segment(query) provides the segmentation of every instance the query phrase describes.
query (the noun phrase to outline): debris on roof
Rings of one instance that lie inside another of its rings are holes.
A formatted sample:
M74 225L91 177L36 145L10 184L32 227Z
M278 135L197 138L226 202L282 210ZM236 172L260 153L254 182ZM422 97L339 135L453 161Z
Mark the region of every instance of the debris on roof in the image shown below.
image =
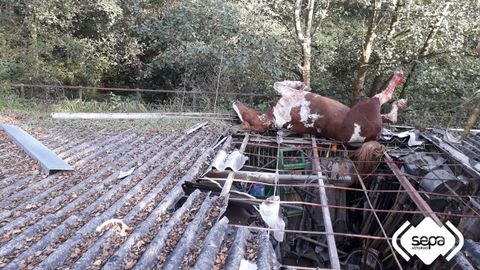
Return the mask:
M41 174L40 167L12 143L4 132L0 133L0 269L58 268L81 269L142 269L146 268L185 269L227 269L330 268L356 269L368 265L371 269L414 268L391 249L392 234L407 220L416 226L427 215L437 222L451 221L464 235L465 247L449 263L440 257L431 265L469 269L478 266L477 250L480 239L480 175L472 164L478 157L458 146L447 142L435 131L410 131L422 144L409 144L409 136L393 136L368 150L376 152L367 158L353 146L320 138L308 138L290 135L280 139L276 136L242 133L220 135L209 126L194 129L190 134L184 131L163 135L159 134L141 135L127 131L113 134L67 129L54 129L38 136L38 140L77 169L46 176ZM219 152L232 153L236 148L243 160L237 171L220 171L214 164ZM267 215L264 207L273 205ZM396 135L407 130L392 130Z
M248 159L248 157L247 157L241 153L238 149L234 149L230 154L227 154L227 152L223 150L218 151L217 154L212 162L212 166L211 167L216 169L218 171L223 171L227 169L230 169L234 171L239 171L243 166Z
M225 215L229 218L231 226L273 234L270 240L278 261L283 267L314 268L336 268L336 264L343 268L355 269L362 266L363 257L367 255L370 268L406 268L406 261L392 250L391 237L405 220L417 225L424 217L430 217L437 222L451 221L465 236L466 240L479 241L480 210L475 210L473 203L480 199L479 193L480 181L478 174L466 167L448 152L430 141L428 133L415 130L391 130L392 135L381 142L380 160L374 154L371 159L366 159L353 147L338 142L319 139L310 140L304 137L288 136L279 141L277 136L238 133L234 136L231 145L225 150L238 148L246 144L243 154L249 158L240 170L228 173L212 170L192 183L186 183L186 187L219 194L223 185L231 179L232 183L228 197L229 203ZM272 196L278 197L279 215L285 223L285 229L272 225L258 209L266 205ZM479 265L462 250L447 264L461 266L463 270ZM318 154L320 172L315 178L315 150ZM432 265L443 265L447 263L444 259L436 259ZM358 167L371 167L369 172L360 173ZM326 219L330 219L333 231L329 233ZM283 238L273 236L278 232L284 232ZM325 188L325 195L319 193L320 187ZM319 183L317 179L323 179L325 183ZM372 162L373 166L363 164ZM383 159L383 150L387 153ZM330 215L324 215L325 209ZM244 263L248 266L246 257ZM389 157L390 152L394 158Z
M46 147L36 139L19 127L14 125L9 125L5 124L0 126L15 144L23 150L34 159L38 161L43 169L46 175L50 175L52 172L73 170L73 168L68 164L56 155L51 150Z

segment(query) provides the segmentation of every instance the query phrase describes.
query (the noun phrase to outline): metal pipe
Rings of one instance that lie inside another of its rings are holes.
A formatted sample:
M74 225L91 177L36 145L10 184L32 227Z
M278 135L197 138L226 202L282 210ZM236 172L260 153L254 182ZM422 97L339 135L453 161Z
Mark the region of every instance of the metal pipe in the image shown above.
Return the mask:
M235 117L228 115L222 115L218 114L214 115L201 113L143 113L51 113L50 117L54 119L98 119L115 120L119 119L140 120L156 119L177 118L206 119L204 118L214 119L227 120L231 120Z
M364 190L364 193L369 206L373 211L372 210L373 215L379 226L383 234L386 238L388 237L386 232L375 210L366 190L366 188L365 183L364 183L362 178L358 175L358 171L357 173L357 177L359 181L359 182ZM389 240L387 243L390 249L399 269L403 269L396 255L392 245Z
M322 211L325 229L326 232L329 233L326 237L327 239L328 249L331 267L335 269L340 269L340 264L337 251L335 240L333 233L333 228L329 210L328 206L328 202L324 181L323 182L324 177L321 172L321 170L318 152L318 147L314 137L312 137L312 142L314 161L315 168L317 171L318 178L319 190L320 201L322 205Z

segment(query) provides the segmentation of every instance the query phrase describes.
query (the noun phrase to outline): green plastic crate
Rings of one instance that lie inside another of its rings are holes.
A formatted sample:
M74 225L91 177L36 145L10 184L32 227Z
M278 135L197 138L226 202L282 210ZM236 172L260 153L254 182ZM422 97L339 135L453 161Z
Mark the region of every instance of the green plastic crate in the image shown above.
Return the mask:
M285 149L280 149L279 158L279 169L286 170L301 169L305 169L306 167L305 154L297 149L293 148L283 148ZM293 161L293 158L295 158L295 161Z

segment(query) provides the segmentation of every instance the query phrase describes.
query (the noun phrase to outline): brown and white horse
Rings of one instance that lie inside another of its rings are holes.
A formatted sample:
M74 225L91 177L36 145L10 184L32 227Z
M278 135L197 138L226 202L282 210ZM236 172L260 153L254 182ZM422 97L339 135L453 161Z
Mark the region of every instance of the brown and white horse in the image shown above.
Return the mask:
M395 88L402 82L403 72L399 69L395 71L386 89L373 97L359 102L351 108L335 100L306 91L303 82L291 81L276 82L273 89L281 96L263 115L259 115L256 111L238 102L233 102L233 107L241 120L243 129L250 130L263 133L271 129L286 129L294 133L301 134L307 133L318 134L340 141L351 143L359 143L377 139L380 135L384 122L396 122L398 111L406 106L406 100L400 100L393 103L391 113L380 115L380 107L391 99Z

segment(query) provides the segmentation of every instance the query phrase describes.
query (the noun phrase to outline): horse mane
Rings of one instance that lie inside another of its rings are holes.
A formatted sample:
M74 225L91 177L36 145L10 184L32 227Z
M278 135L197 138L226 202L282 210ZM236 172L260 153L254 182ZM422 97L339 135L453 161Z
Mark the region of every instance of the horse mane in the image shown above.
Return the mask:
M383 145L376 141L370 141L365 143L354 153L355 161L355 165L358 172L363 179L367 177L375 171L383 156L385 149Z

